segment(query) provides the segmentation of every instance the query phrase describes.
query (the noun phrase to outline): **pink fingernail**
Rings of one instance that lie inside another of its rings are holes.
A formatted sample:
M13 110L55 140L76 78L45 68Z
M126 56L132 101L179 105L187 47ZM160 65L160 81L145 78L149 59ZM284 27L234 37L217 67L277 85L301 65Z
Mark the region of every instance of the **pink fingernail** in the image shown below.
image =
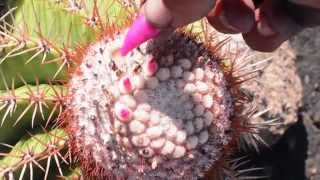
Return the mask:
M121 49L120 50L121 55L124 56L128 53L133 49L137 47L144 42L159 35L160 31L161 30L157 28L150 24L143 15L142 15L138 17L129 30L126 36L123 44Z

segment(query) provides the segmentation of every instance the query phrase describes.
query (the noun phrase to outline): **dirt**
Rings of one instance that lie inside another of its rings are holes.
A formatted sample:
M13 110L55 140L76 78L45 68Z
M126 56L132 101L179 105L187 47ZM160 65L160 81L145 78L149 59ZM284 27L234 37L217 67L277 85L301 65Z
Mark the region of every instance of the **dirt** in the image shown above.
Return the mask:
M262 136L268 145L274 145L291 125L297 122L297 112L302 105L303 91L303 83L298 73L297 58L296 51L291 47L290 42L286 42L277 50L271 53L263 53L250 50L247 57L252 65L266 60L269 63L265 63L259 67L265 67L261 73L255 79L245 82L244 87L245 91L251 95L255 104L256 102L258 111L269 110L261 116L257 121L266 121L272 119L276 119L279 124L263 132ZM225 49L228 51L236 51L245 52L248 48L244 41L242 39L241 35L232 35L229 43L232 46ZM223 40L224 35L219 34ZM253 70L258 68L254 67Z
M252 155L252 165L257 166L264 167L264 173L257 175L268 175L266 179L277 180L289 179L292 180L316 180L320 179L320 50L320 27L316 28L305 30L295 37L286 42L278 49L271 53L261 53L252 51L248 54L255 56L251 63L255 63L272 57L272 59L266 69L260 75L257 80L248 82L244 86L247 91L252 94L259 110L269 109L269 111L260 117L259 121L265 121L271 119L277 118L280 125L269 129L263 132L262 136L266 142L270 145L270 148L262 148L259 154L252 151L242 152L243 155ZM234 35L230 37L233 44L231 50L238 50L243 51L247 48L240 35Z
M291 46L297 54L296 58L297 72L302 82L303 88L302 106L300 108L298 112L305 126L307 134L307 143L308 141L307 155L305 165L305 174L307 179L314 180L320 179L320 50L320 27L312 29L308 29L303 32L298 36L294 38L289 42Z
M255 61L260 61L268 58L272 58L269 64L257 80L248 82L245 87L252 92L260 110L268 109L268 112L262 115L261 119L265 120L274 119L278 119L277 121L280 125L272 127L271 129L263 133L263 137L268 144L271 145L275 143L284 133L287 128L294 123L297 122L297 111L301 104L301 100L303 92L302 84L300 78L297 73L297 69L295 60L295 56L293 56L292 51L288 48L288 44L284 44L283 46L273 53L261 53L253 52L256 56Z
M263 120L267 120L271 118L278 118L281 124L264 132L263 136L267 143L271 145L271 148L263 148L260 154L255 154L253 160L255 164L265 167L265 173L270 177L267 179L278 180L286 179L299 180L316 180L320 179L320 50L320 28L307 29L281 46L278 50L272 53L259 53L253 52L259 61L268 57L273 57L272 62L261 75L258 80L247 84L246 88L253 93L260 109L270 108L270 111L260 118Z
M314 125L320 128L320 50L319 52L320 46L320 27L313 29L308 29L306 30L298 36L294 38L290 41L290 44L297 53L296 60L297 68L297 72L302 81L303 89L303 94L302 103L303 101L302 111L306 114L310 115L311 120L312 120Z

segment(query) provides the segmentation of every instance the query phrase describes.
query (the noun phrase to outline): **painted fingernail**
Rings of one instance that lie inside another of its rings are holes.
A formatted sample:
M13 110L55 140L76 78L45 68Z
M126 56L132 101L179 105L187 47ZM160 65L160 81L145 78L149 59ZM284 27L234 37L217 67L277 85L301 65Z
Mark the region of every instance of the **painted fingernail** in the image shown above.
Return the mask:
M137 47L144 42L152 38L153 38L157 37L160 33L160 29L157 28L150 24L145 17L145 16L142 15L138 17L129 30L126 36L123 44L120 50L121 55L124 56L128 54L131 50Z

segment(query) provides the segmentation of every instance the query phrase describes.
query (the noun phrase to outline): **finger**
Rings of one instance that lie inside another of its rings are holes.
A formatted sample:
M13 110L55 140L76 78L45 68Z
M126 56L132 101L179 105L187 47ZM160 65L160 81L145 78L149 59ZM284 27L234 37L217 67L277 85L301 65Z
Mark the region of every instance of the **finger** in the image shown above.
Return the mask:
M290 17L292 17L292 19L296 21L297 24L307 27L311 27L320 25L320 8L316 8L311 6L303 5L294 3L286 2L288 3L284 4L286 10ZM320 2L320 0L319 0L319 4Z
M137 47L141 44L150 39L155 38L161 36L162 32L167 31L171 31L178 27L185 25L201 18L205 16L210 10L213 6L215 1L213 0L196 0L198 1L190 0L149 0L143 4L141 13L128 31L123 44L120 50L121 55L125 56L133 49Z
M151 23L157 27L162 28L175 28L183 26L200 19L208 14L215 4L215 0L196 0L198 1L192 0L150 0L145 3L143 7L145 16Z
M161 0L149 0L144 3L141 9L142 10L142 14L146 17L147 20L155 26L159 28L168 28L168 27L171 23L173 19L173 16L170 10L165 5L163 1Z
M210 24L216 29L221 32L226 33L231 33L248 32L253 27L254 23L254 8L255 8L253 3L252 0L218 0L216 4L214 9L210 12L207 18Z
M320 9L320 0L289 0L289 2L301 5L307 6L311 8L316 8Z
M260 33L262 32L258 30L257 26L255 26L249 33L245 33L244 32L243 37L247 45L251 47L254 50L266 52L271 52L278 48L281 44L289 38L289 36L277 33L269 36L265 36Z
M242 34L246 42L252 49L256 50L269 52L274 50L281 45L281 44L292 36L298 33L302 28L302 27L298 25L295 21L290 18L283 7L278 0L271 0L267 1L264 1L261 5L256 11L256 24L250 32Z

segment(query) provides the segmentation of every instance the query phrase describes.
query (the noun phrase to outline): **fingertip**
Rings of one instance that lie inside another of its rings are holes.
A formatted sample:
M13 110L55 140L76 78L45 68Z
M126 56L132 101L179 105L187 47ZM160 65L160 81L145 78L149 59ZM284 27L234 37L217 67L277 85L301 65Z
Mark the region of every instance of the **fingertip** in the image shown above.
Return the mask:
M248 32L243 34L243 37L245 41L252 49L265 52L271 52L277 49L280 45L291 37L300 32L302 28L298 25L288 16L278 0L272 0L268 1L264 1L255 12L256 23L252 29Z
M285 41L290 37L287 37L287 36L279 34L279 33L268 36L262 35L257 28L258 27L254 27L250 32L242 34L243 38L248 46L254 50L265 52L271 52L275 50Z
M244 33L249 32L254 25L255 23L255 17L254 13L255 9L254 5L251 0L224 0L224 10L225 16L229 24L230 24L234 27L240 32Z
M275 35L276 34L274 30L273 30L265 18L260 18L259 22L258 20L256 27L257 25L257 30L261 35L266 37Z
M251 0L240 0L236 1L232 0L225 0L223 1L218 1L216 4L215 8L211 11L207 17L209 23L217 30L224 33L242 33L249 32L254 25L255 21L254 12L254 5Z
M146 1L141 8L141 10L148 21L156 27L163 29L166 29L171 23L173 19L172 13L171 12L166 6L162 0L148 0L150 1Z
M210 14L206 17L211 26L212 26L218 31L222 33L228 34L232 34L239 33L240 31L232 26L225 20L224 16L220 15L221 16L215 16Z

